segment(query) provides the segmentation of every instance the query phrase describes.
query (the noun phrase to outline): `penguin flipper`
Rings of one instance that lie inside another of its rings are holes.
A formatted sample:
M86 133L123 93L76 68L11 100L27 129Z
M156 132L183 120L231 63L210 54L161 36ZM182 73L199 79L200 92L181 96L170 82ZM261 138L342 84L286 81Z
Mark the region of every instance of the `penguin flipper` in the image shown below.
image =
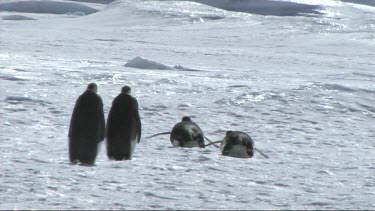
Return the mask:
M270 158L269 157L258 149L257 148L253 148L263 156L266 158Z
M171 132L161 132L163 133L159 133L146 137L146 139L149 139L160 135L164 135L171 134Z
M214 141L216 142L211 142L208 144L204 146L206 147L210 145L213 145L217 147L219 146L215 145L216 143L220 143L223 141Z
M214 142L210 140L210 139L205 136L204 135L204 139L208 141L209 142L211 143L208 144L204 146L206 146L213 145L218 148L220 147L215 144L220 142L222 141L216 141Z

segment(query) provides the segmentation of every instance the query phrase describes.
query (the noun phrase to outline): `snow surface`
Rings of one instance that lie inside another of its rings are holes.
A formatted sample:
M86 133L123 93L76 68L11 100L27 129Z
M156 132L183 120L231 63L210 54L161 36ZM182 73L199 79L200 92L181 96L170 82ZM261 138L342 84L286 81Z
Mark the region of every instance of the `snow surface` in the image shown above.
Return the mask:
M0 179L0 209L281 209L373 209L375 205L374 165L375 161L375 61L375 12L371 1L297 0L254 1L226 0L164 1L120 0L115 2L94 0L66 1L5 0L0 2L0 88ZM68 127L75 101L91 81L99 84L98 92L103 99L106 116L112 102L125 84L131 86L133 95L138 99L143 127L142 138L131 161L118 162L107 160L103 144L95 166L70 165L68 159ZM254 158L244 159L221 156L218 148L211 146L204 149L171 147L168 135L145 139L152 134L169 131L185 115L190 115L212 141L221 140L227 130L245 131L251 136L257 148L268 155L268 160L256 152ZM138 60L131 68L125 65ZM169 67L160 70L159 66Z

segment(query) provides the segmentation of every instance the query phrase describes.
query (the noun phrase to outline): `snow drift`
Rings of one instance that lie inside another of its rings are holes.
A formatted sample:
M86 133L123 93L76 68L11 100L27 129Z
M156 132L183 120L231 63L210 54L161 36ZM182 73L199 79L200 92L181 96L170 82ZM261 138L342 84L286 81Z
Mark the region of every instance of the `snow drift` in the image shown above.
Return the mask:
M296 16L310 14L323 14L319 11L325 8L320 5L315 5L307 4L292 2L279 1L267 0L234 0L230 1L222 0L193 0L196 2L204 4L226 10L231 11L243 12L262 15L287 16Z
M340 0L343 2L352 3L365 5L370 6L375 6L375 1L373 0Z
M29 17L21 15L4 15L3 17L2 15L2 20L36 20L36 19Z
M125 67L129 67L141 69L148 69L165 70L172 70L173 68L169 66L162 64L139 56L137 57L136 57L125 64Z
M0 11L18 12L29 13L46 13L57 14L76 13L80 13L89 14L97 12L98 10L88 6L83 5L76 3L67 2L51 1L19 1L15 2L0 3Z
M200 71L200 70L189 68L179 65L170 66L147 59L146 58L137 56L138 57L136 57L125 64L124 66L127 67L142 69L146 69L163 70L170 70L189 71Z

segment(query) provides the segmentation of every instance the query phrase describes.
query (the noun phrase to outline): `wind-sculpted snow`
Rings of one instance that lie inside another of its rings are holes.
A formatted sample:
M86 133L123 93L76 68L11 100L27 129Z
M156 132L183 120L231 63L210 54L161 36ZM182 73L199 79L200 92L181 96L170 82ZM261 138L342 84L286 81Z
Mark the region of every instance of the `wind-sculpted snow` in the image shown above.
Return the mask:
M73 13L77 13L90 14L99 11L91 7L76 3L71 2L55 1L45 1L39 0L41 1L22 1L10 2L0 3L0 11L18 12L31 13L43 13L60 14Z
M35 100L27 97L17 96L9 96L7 97L6 97L5 101L6 101L12 104L20 104L24 102L38 103L42 103L43 104L48 103L41 100Z
M131 60L125 64L125 67L129 67L143 69L149 69L166 70L172 70L173 68L169 66L153 61L142 57L135 57L135 58Z
M36 20L36 19L29 17L21 15L3 15L2 18L4 20Z
M108 4L117 0L68 0L71 1L82 2L93 3Z
M223 19L229 16L240 16L243 14L228 14L227 11L204 5L200 4L190 1L138 1L130 3L127 1L118 1L115 3L124 4L128 7L132 7L143 15L145 16L149 15L154 16L159 16L166 18L170 20L176 19L177 20L186 20L186 22L191 23L210 21ZM188 11L195 11L192 13ZM157 2L157 4L154 3Z
M262 15L287 16L312 15L323 14L318 10L323 10L325 7L318 5L314 5L299 3L283 1L267 0L229 0L231 1L223 0L195 0L193 1L205 4L222 9L232 11L243 12Z
M371 6L374 6L375 8L375 1L373 0L341 0L339 1L351 3L360 4Z
M3 75L0 75L0 80L4 80L15 81L29 81L26 79L15 76L5 74L1 74Z

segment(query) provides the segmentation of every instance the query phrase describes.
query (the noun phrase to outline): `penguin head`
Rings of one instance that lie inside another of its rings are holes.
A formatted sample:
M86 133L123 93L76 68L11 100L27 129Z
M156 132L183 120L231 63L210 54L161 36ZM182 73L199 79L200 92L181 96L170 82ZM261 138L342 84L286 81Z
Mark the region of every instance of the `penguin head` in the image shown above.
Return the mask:
M191 118L188 116L184 116L182 119L182 121L191 121Z
M90 90L96 93L97 93L97 88L98 90L97 85L96 83L91 83L87 86L87 90Z
M123 86L122 89L122 93L127 94L131 94L131 88L128 86Z
M233 131L227 131L226 134L225 138L224 136L224 141L226 144L233 145L243 145L243 141L241 136L237 135L239 134Z

